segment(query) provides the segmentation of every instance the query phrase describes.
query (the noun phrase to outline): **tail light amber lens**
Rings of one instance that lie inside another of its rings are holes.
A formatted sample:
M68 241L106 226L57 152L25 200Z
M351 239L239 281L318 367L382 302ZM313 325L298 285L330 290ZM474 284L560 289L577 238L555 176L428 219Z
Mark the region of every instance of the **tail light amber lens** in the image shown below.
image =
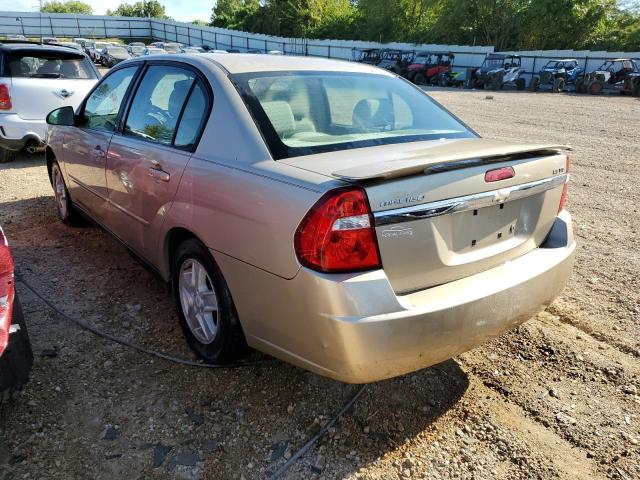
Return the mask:
M294 242L296 253L301 264L313 270L330 273L339 272L353 272L381 268L381 263L373 219L365 191L359 188L345 188L330 191L315 204L303 219L296 232Z

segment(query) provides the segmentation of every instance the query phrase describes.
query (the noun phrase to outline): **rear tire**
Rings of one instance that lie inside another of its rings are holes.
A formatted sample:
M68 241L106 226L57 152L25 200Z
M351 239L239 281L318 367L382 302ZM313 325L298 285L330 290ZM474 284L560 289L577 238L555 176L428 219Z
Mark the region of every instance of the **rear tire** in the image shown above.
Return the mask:
M553 92L556 93L560 93L564 91L565 82L564 78L560 77L554 79Z
M602 93L604 87L603 83L599 80L593 80L593 81L589 83L587 87L590 94L595 95Z
M421 73L417 73L414 77L414 83L418 85L424 85L426 81L425 76Z
M0 147L0 163L6 163L14 161L16 156L16 152L15 151L11 151Z
M639 80L638 78L633 87L632 94L635 97L640 97L640 78Z
M537 77L532 77L532 78L529 84L529 90L532 92L536 92L538 88L539 81Z
M51 170L51 183L54 190L54 195L56 203L56 207L59 219L65 224L69 226L79 226L82 224L82 220L80 216L77 212L69 195L59 164L54 160Z
M585 83L583 78L581 78L577 80L575 84L575 91L578 93L582 93L580 94L586 93L585 88Z
M520 91L526 90L525 89L525 79L523 78L518 78L515 83L516 85L516 89Z
M234 361L246 350L246 343L229 289L219 268L207 248L198 239L190 239L185 241L178 247L172 267L172 287L180 324L187 342L195 354L209 364L222 364Z

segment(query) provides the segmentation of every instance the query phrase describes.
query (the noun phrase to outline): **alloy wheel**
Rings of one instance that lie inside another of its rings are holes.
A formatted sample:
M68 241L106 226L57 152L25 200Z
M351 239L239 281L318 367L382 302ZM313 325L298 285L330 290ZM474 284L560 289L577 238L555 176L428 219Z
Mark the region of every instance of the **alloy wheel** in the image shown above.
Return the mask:
M184 261L181 267L178 282L181 307L188 327L197 340L203 344L210 344L215 340L218 329L218 300L211 280L204 266L197 259L189 258Z
M68 205L65 184L60 170L56 165L53 172L54 180L54 193L59 214L62 219L65 219L68 215Z

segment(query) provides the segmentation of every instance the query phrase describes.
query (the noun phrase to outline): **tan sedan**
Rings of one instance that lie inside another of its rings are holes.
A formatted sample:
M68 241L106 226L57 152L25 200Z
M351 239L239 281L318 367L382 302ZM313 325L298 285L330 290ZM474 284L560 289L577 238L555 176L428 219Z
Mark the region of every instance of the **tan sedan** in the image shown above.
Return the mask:
M362 64L309 58L234 54L188 54L139 58L120 63L103 78L75 112L68 107L51 112L46 158L61 220L72 225L79 212L103 226L171 285L184 335L195 353L208 362L227 362L239 356L245 344L312 371L347 382L369 382L417 370L459 354L512 328L549 304L562 289L571 271L575 246L569 213L564 209L570 160L561 146L508 144L482 138L416 87L389 72Z

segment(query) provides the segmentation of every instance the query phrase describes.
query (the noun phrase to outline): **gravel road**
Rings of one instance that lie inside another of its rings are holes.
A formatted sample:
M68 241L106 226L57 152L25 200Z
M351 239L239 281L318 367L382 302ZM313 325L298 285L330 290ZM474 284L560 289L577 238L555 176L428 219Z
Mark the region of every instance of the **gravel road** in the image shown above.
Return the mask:
M320 443L291 468L284 478L469 479L640 479L640 212L640 133L640 101L632 98L498 92L488 101L485 92L436 90L431 94L486 137L570 144L575 147L568 205L573 214L579 247L575 272L564 294L547 309L516 330L487 345L429 369L369 386L352 411L346 414ZM136 353L82 331L55 316L22 285L18 284L36 356L31 382L17 400L0 408L0 479L153 478L247 479L265 478L286 460L358 389L307 372L278 361L236 370L208 370L183 367ZM66 312L104 330L158 350L189 358L166 287L126 254L123 248L95 227L69 228L58 222L43 160L39 155L0 166L0 221L9 237L20 273Z

